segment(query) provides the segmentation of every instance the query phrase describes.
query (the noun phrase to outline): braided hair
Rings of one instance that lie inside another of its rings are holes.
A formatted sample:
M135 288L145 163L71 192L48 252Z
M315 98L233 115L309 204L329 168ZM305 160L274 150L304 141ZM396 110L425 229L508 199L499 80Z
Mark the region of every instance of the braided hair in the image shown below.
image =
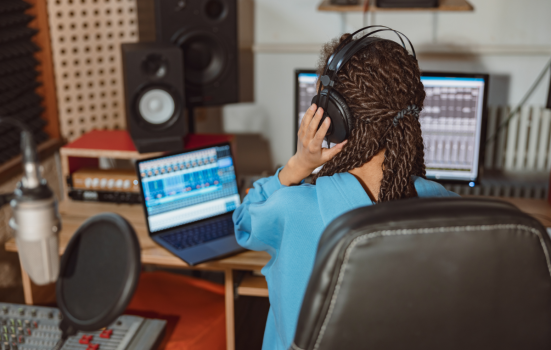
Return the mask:
M329 161L324 166L313 178L314 183L320 177L348 171L360 167L371 160L376 154L385 149L383 164L383 176L377 202L387 201L417 196L411 175L425 177L424 148L418 114L422 110L425 97L424 87L420 79L420 71L417 61L400 45L392 41L382 40L374 43L354 55L339 72L334 87L346 100L355 123L348 140L342 151ZM328 43L323 47L318 67L318 76L323 73L328 58L350 34L344 34L341 38Z

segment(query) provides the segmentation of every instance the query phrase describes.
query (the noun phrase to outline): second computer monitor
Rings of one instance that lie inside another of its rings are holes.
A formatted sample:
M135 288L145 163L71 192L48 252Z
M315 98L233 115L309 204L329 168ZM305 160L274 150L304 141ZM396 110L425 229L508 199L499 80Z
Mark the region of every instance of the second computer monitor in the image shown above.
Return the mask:
M426 177L446 182L468 183L472 186L479 181L480 172L481 156L484 152L484 134L488 89L488 74L474 74L435 72L423 72L421 79L425 87L426 95L424 106L419 118L425 146ZM308 70L303 69L295 71L295 135L302 119L316 93L317 74L315 70ZM295 150L297 140L295 136Z
M479 180L481 163L485 144L483 137L486 124L486 115L488 88L488 74L476 74L424 72L421 78L426 94L423 110L420 115L420 120L425 148L426 178L469 183L472 187Z

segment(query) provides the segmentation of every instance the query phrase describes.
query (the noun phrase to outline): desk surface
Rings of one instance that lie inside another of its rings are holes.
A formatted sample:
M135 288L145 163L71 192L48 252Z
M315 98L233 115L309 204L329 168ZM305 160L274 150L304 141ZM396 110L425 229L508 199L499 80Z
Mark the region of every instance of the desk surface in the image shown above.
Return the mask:
M70 239L74 233L85 220L94 215L105 212L113 212L119 214L127 219L133 226L137 234L142 250L142 263L159 265L171 267L190 267L190 266L167 250L154 243L150 238L147 231L142 205L117 204L93 202L81 202L66 200L59 203L59 210L61 215L62 227L59 238L60 242L60 254L62 254ZM192 268L216 270L234 269L251 270L259 270L269 261L270 257L266 252L260 252L249 251L222 259L204 263L195 266ZM17 247L14 239L10 239L5 246L7 251L17 252Z
M74 233L85 220L94 215L104 212L114 212L121 215L131 222L138 236L142 250L142 263L147 264L153 264L174 267L190 267L190 266L151 240L148 235L142 207L138 205L86 202L80 202L66 200L60 203L59 208L62 219L62 230L60 234L60 253L62 253ZM197 265L193 268L216 270L234 269L249 270L260 270L269 260L270 256L264 252L247 251L230 257ZM523 211L535 217L546 227L551 227L551 205L545 200L514 198L495 198L514 204ZM4 245L7 251L17 252L17 247L13 238Z

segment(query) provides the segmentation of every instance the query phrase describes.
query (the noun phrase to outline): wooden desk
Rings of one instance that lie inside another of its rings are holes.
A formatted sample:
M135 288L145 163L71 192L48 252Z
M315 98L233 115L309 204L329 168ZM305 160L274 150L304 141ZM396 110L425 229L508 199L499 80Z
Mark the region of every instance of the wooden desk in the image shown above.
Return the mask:
M126 218L133 226L138 236L142 250L141 255L142 263L167 267L193 269L214 270L223 271L225 275L225 293L227 349L233 350L235 346L234 307L234 295L233 270L259 270L269 261L270 257L266 252L260 252L248 251L234 256L197 265L192 267L152 241L148 234L142 207L138 205L80 202L65 200L59 204L59 210L61 215L62 227L59 238L60 242L60 254L63 253L72 235L85 220L94 215L104 212L112 212L117 213ZM55 298L53 284L43 287L35 286L22 268L25 303L30 304L42 304L54 302ZM267 289L265 280L261 277L253 278L249 277L245 282L245 288L240 294L244 295L267 296ZM5 244L6 251L17 252L17 247L13 238Z
M551 206L549 202L545 200L518 198L487 197L483 196L466 196L466 197L489 198L493 199L500 200L510 203L518 207L522 211L532 216L542 223L546 227L551 227Z
M197 265L192 267L153 242L148 235L142 208L140 205L113 204L69 201L67 200L60 203L59 207L62 218L62 230L60 234L60 254L62 254L69 240L80 225L89 217L106 211L118 213L131 222L138 236L142 250L142 263L169 267L225 271L225 291L227 348L233 350L235 342L234 335L234 297L233 270L259 270L268 262L270 257L267 253L249 251L226 258ZM513 204L537 219L546 227L551 227L551 205L545 200L510 198L497 198ZM27 274L22 270L26 304L47 303L55 300L52 285L44 288L33 285ZM268 296L266 281L262 278L246 277L237 290L240 295ZM17 253L17 247L13 239L6 243L6 250Z

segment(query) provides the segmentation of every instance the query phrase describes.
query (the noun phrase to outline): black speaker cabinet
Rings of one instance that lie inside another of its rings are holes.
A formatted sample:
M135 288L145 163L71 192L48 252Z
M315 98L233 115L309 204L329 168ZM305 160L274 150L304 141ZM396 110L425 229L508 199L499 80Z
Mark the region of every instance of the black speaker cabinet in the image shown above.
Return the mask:
M186 101L190 106L210 106L239 102L238 60L237 9L236 0L154 0L154 11L152 11L151 0L139 0L138 5L140 41L155 38L156 42L172 44L180 48L183 52ZM154 13L154 19L150 17Z
M132 138L136 148L141 153L163 151L175 151L183 149L183 138L187 131L185 112L182 59L182 51L172 45L152 43L133 43L131 44L121 44L123 66L127 128Z

